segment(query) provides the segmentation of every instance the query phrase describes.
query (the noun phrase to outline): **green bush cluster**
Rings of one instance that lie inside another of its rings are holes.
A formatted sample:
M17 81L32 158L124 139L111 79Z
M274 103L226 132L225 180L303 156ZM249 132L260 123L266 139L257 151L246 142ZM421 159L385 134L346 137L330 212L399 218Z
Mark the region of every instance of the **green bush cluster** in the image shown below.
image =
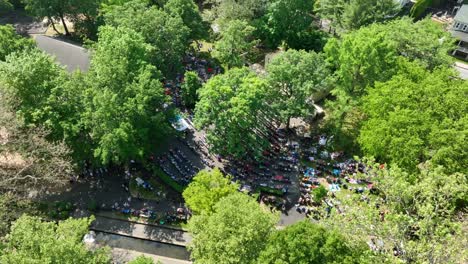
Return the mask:
M55 203L51 209L50 207L47 215L53 219L62 220L67 219L71 214L74 209L74 207L71 202L60 201Z
M155 165L151 165L150 170L151 171L154 173L152 174L160 178L164 183L168 185L176 191L180 193L184 192L185 186L183 186L178 183L168 175L162 171L159 167Z

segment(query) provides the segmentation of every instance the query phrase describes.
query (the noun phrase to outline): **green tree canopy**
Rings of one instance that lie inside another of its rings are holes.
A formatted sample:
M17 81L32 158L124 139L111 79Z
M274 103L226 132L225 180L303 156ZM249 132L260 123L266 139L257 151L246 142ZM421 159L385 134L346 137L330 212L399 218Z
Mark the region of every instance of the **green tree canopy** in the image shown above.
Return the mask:
M266 44L272 48L276 48L284 42L288 47L295 48L315 49L319 50L323 45L320 40L322 35L314 33L317 29L312 25L313 19L312 13L314 1L312 0L275 0L268 6L268 10L263 18L263 25L266 36ZM310 46L304 44L304 42L310 42L310 37L317 38L316 43Z
M336 231L329 231L322 227L307 220L303 220L282 230L275 231L268 240L267 246L261 253L257 263L262 264L285 264L290 263L305 264L348 263L371 263L365 256L367 246L363 243L358 247L351 247L344 238Z
M217 168L211 171L202 170L195 176L189 186L184 190L183 195L185 201L189 207L195 214L212 213L214 209L214 205L222 198L235 193L238 191L238 184L232 183L229 177L225 177Z
M368 87L374 86L375 82L385 82L398 73L404 60L414 61L429 69L433 69L439 66L451 66L453 59L447 54L452 48L453 43L449 34L445 32L437 25L428 19L413 23L409 18L389 22L385 24L375 24L344 35L341 39L331 39L324 48L328 60L335 70L336 87L331 91L337 100L327 102L327 107L331 109L327 124L335 131L338 139L343 141L343 145L349 149L358 149L356 140L361 122L364 117L361 107L361 97L367 93Z
M222 29L219 40L215 42L215 48L213 52L213 57L217 59L228 68L245 66L246 58L256 44L258 44L258 40L254 39L253 34L255 28L247 24L247 22L239 20L233 20L228 23L225 29Z
M49 131L48 138L56 141L65 140L73 149L75 154L82 157L83 151L83 140L86 134L82 131L81 116L83 103L81 98L83 89L85 89L82 74L76 73L70 75L50 57L37 49L27 49L27 50L9 55L4 63L0 63L0 83L2 83L2 92L5 96L5 102L17 113L18 117L22 118L26 125L34 125L43 127ZM75 149L74 146L81 146L81 150Z
M297 51L291 49L275 57L267 64L266 69L268 73L267 79L274 93L272 97L273 105L280 114L282 120L289 128L289 122L292 117L301 118L309 118L314 112L313 99L313 95L328 90L329 84L328 78L329 72L323 56L314 52Z
M313 194L313 198L314 202L319 203L321 203L323 199L327 196L328 192L326 188L322 185L317 188L313 189L312 194Z
M238 158L247 157L245 155L260 156L263 150L269 146L269 144L265 137L267 131L266 124L269 120L268 115L272 113L269 109L267 102L269 92L266 81L260 79L246 68L236 68L228 71L224 74L213 77L199 91L200 100L197 104L195 110L195 123L198 128L203 128L207 133L207 139L213 151L223 155L231 155Z
M373 23L386 21L396 17L396 16L400 10L400 6L398 2L394 0L318 0L315 4L315 9L322 18L329 19L333 26L348 31L355 30Z
M450 36L437 25L427 19L414 23L409 19L400 19L384 24L375 24L344 35L341 40L333 40L326 44L325 51L327 56L337 70L336 74L338 78L339 88L354 96L364 94L366 86L372 86L377 81L385 81L391 78L398 70L398 56L402 56L412 61L417 61L430 69L443 65L450 65L452 61L448 53L453 44Z
M144 37L145 41L153 46L150 55L151 61L163 74L166 77L174 76L182 67L181 61L190 44L189 40L190 30L184 23L183 19L179 16L172 16L155 6L148 7L146 3L139 0L134 0L121 5L115 6L112 11L105 14L105 20L108 25L125 27L133 30L139 33Z
M16 34L15 29L10 25L0 25L0 61L5 60L6 56L16 51L20 51L28 49L33 47L34 43L31 39L27 39L20 36Z
M369 174L374 176L372 180L379 193L377 197L370 195L368 202L362 199L361 195L355 194L341 200L340 211L333 209L330 217L319 220L324 225L346 231L342 233L349 241L366 241L372 244L383 254L379 255L382 259L373 263L397 263L401 262L428 263L466 263L467 252L466 247L467 239L463 230L466 226L466 222L461 215L468 201L467 192L467 177L461 173L445 174L444 169L440 167L432 167L426 165L420 172L408 173L394 166L390 169L378 169L377 165Z
M7 57L5 62L0 62L0 81L3 86L2 92L6 94L14 110L24 119L27 124L41 124L46 122L48 113L48 99L54 89L61 84L61 79L65 77L66 73L64 69L55 63L53 59L38 49L32 49L12 54Z
M210 29L209 24L203 21L197 5L195 4L193 0L169 0L164 6L165 11L173 16L180 16L185 24L190 30L190 39L194 40L207 39L209 35L208 33Z
M189 71L185 73L184 77L184 81L181 86L182 92L182 99L186 107L188 107L193 108L198 100L198 91L202 86L202 84L197 72Z
M38 217L22 216L12 225L10 234L6 237L6 246L0 256L1 263L53 263L104 264L110 263L110 257L106 250L101 249L97 249L93 251L88 250L82 242L83 237L88 231L88 227L93 219L86 218L78 219L70 219L62 221L57 224L52 222L43 222Z
M208 2L212 3L212 7L210 11L214 19L218 20L222 24L228 22L232 20L243 20L250 21L263 15L266 9L268 0L209 0Z
M145 43L144 38L138 33L130 29L121 27L117 28L107 26L100 29L99 41L94 53L88 77L88 88L85 93L85 104L84 122L95 144L94 155L101 163L114 162L118 163L125 162L131 158L142 158L152 150L159 145L160 139L170 131L167 121L170 112L165 110L163 106L168 99L164 92L161 84L158 80L160 75L156 68L149 63L148 56L152 50L151 46Z
M189 231L193 234L193 239L189 247L191 251L191 255L196 263L212 264L245 263L254 263L260 253L266 244L267 239L272 232L278 217L272 214L258 204L254 199L243 193L235 193L221 199L214 207L214 211L211 215L205 214L194 216L189 223Z
M453 78L456 74L451 69L438 69L430 72L413 63L407 65L406 71L393 77L390 81L383 83L376 83L375 88L370 89L368 95L363 100L363 109L368 119L364 121L359 137L359 141L365 154L377 157L381 160L398 165L408 170L416 171L416 165L427 160L432 160L435 164L444 165L447 171L468 173L468 155L465 142L468 137L468 100L465 96L468 92L468 86L465 81L458 80Z

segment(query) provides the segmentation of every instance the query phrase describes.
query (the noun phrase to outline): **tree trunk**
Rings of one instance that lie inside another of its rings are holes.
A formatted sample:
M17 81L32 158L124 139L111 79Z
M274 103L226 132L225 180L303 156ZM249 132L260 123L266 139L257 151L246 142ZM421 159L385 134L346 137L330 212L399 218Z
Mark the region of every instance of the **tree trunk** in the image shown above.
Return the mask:
M62 23L64 27L66 37L67 36L71 35L70 34L65 22L63 14L60 14L60 16Z
M290 128L290 122L291 118L292 117L288 116L287 123L287 130L291 129Z
M56 33L60 35L61 34L57 29L55 26L55 24L53 20L49 15L48 17L49 23L51 24L53 29Z

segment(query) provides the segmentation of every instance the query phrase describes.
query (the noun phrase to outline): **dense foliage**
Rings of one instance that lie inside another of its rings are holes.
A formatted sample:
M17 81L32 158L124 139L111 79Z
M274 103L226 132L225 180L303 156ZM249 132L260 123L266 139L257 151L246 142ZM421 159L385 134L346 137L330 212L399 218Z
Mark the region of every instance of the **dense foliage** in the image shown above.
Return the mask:
M273 58L267 65L266 69L268 73L267 79L274 95L272 96L273 106L279 113L282 122L289 126L291 118L309 118L314 111L314 94L326 92L329 87L329 71L322 55L314 52L297 51L291 49Z
M198 127L206 130L208 142L211 146L212 151L225 155L231 155L237 157L243 157L248 153L254 156L260 156L263 149L267 148L268 142L264 136L267 132L266 122L268 122L267 115L263 111L268 108L266 99L268 95L266 81L261 79L245 68L235 68L213 78L209 80L199 92L200 100L196 105L195 114L195 123Z
M377 81L386 81L398 71L398 57L402 56L412 61L416 61L430 69L443 65L448 65L453 61L447 53L454 45L450 40L450 36L437 25L429 20L424 20L414 23L407 19L402 19L384 24L375 24L347 34L340 39L334 39L327 43L325 50L328 59L335 67L340 89L353 96L364 94L366 87L371 86Z
M374 158L382 165L352 177L372 181L372 193L357 194L346 191L346 198L331 196L341 201L330 207L327 189L322 186L311 192L314 205L328 207L327 215L314 224L304 221L277 231L278 217L249 196L238 191L239 186L217 169L199 172L185 189L154 164L145 167L182 194L193 215L188 224L193 240L189 248L195 263L466 263L466 223L468 156L466 146L468 134L468 85L451 69L453 61L449 55L454 43L449 34L428 18L415 22L409 18L400 18L400 6L393 0L167 0L23 0L26 10L40 20L47 19L56 31L94 41L88 42L92 57L90 71L69 73L52 58L35 47L33 40L19 37L12 26L0 26L0 211L0 237L11 231L1 241L0 263L110 263L106 250L89 251L81 241L92 219L68 220L57 223L40 221L37 217L20 216L22 212L35 213L25 196L65 184L75 172L76 165L86 159L94 165L123 165L131 159L141 162L162 148L168 135L175 133L169 124L177 110L168 95L180 84L180 95L185 109L194 110L194 124L205 132L210 153L251 163L262 160L275 142L267 139L281 124L288 128L291 118L298 118L333 135L337 150ZM317 126L312 121L315 99L327 96L325 121ZM412 8L411 16L418 20L426 11L426 7L443 2L419 0ZM0 13L21 7L18 1L0 0ZM219 62L224 73L213 77L204 70ZM149 258L139 257L130 263L153 263ZM181 83L164 91L162 83L169 86L175 78ZM271 60L262 58L267 53L278 53ZM258 70L256 75L247 65Z
M209 215L205 214L195 216L190 220L189 229L193 235L193 239L190 246L191 251L191 256L199 263L213 264L218 263L254 263L266 244L265 238L270 235L277 220L277 217L258 205L254 199L242 193L235 193L221 199L214 207L213 213Z
M333 210L330 217L321 220L325 225L339 228L344 231L341 233L352 241L367 241L372 238L370 242L382 253L380 263L388 262L396 263L398 258L405 263L413 262L418 263L462 263L466 261L466 237L463 232L466 228L466 223L463 217L463 211L467 204L467 188L468 184L466 176L460 173L446 174L441 167L424 166L419 173L408 173L396 167L389 169L380 169L376 167L371 174L376 176L372 179L376 184L379 191L378 198L366 202L361 195L354 195L343 200L342 209L346 210L346 214Z
M186 107L193 108L198 100L198 91L202 86L201 80L200 79L197 73L192 71L190 71L185 73L184 77L184 81L181 86L182 92L182 99Z
M214 209L214 205L222 198L232 194L236 193L239 186L231 182L231 180L223 175L217 168L212 171L208 171L204 170L199 172L193 179L189 186L184 190L183 195L184 199L189 207L195 214L212 213Z
M31 40L21 37L15 33L15 29L10 25L2 25L0 28L0 60L4 61L7 55L16 51L26 50L27 49L33 47L34 43Z
M359 140L364 151L368 154L411 171L416 169L416 165L430 159L434 164L442 165L450 172L460 172L467 173L468 159L465 143L468 137L468 106L465 101L468 93L468 86L465 81L454 79L455 72L448 69L436 69L432 73L413 63L407 65L406 71L392 77L390 81L383 83L377 83L363 100L363 110L367 117L363 124Z
M226 68L241 67L246 64L246 58L258 41L253 38L252 34L254 31L254 27L250 26L247 22L240 20L233 20L228 23L220 35L219 40L215 42L216 49L213 53L213 57L218 59Z
M94 54L90 71L88 75L90 89L85 90L85 110L83 114L83 118L86 128L90 130L92 140L96 145L94 156L102 163L114 162L121 163L130 159L143 158L169 130L167 119L168 112L162 106L168 99L164 93L162 86L158 80L159 73L155 67L150 64L148 56L153 48L144 42L144 38L138 33L126 28L102 27L99 34L99 43Z
M315 3L315 9L321 17L331 21L331 25L345 31L355 30L373 23L386 21L391 19L398 15L400 8L398 1L392 0L317 0Z
M448 33L443 31L439 26L427 19L414 23L409 19L402 19L382 24L374 24L346 34L340 39L333 39L328 42L324 49L327 59L335 70L334 75L336 82L335 88L331 91L336 100L329 100L327 105L331 111L328 120L334 132L348 149L357 149L356 140L359 134L359 128L364 117L361 107L362 103L361 97L367 94L369 88L374 86L375 82L384 82L389 80L403 68L405 68L403 61L409 60L417 63L431 70L440 66L451 66L452 60L448 53L453 44Z
M53 222L42 222L40 218L35 217L23 216L16 221L12 226L9 234L6 238L7 241L5 247L0 255L0 262L5 263L43 263L83 263L106 264L110 262L108 254L105 249L97 249L93 251L88 250L82 242L83 237L88 231L88 227L92 220L88 218L76 219L71 219L62 221L57 224Z
M166 76L173 76L182 68L181 60L188 48L190 36L192 30L184 22L183 17L179 16L172 16L173 12L183 12L176 10L176 7L168 6L170 14L155 6L148 7L147 4L139 0L134 0L128 2L121 6L116 6L112 11L105 14L105 20L108 25L124 27L135 31L139 33L144 37L144 41L151 44L152 48L147 56L156 67ZM187 14L180 14L185 16Z
M259 264L274 264L299 263L303 264L340 263L371 263L368 258L369 253L364 243L358 246L350 246L342 236L336 231L330 231L309 221L301 221L282 230L275 231L268 240L266 247L262 252L257 262Z

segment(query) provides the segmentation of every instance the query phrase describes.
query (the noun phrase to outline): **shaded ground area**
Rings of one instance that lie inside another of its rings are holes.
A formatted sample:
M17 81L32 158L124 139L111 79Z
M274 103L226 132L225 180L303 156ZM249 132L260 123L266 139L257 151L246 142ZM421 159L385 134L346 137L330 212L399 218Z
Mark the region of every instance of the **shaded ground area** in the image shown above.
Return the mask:
M147 256L152 257L155 261L159 260L164 264L176 264L189 263L189 253L184 247L176 246L172 246L167 244L149 241L117 235L104 233L100 232L96 232L96 240L97 244L111 247L113 259L116 263L125 263L143 254Z
M204 133L194 129L190 119L187 119L190 129L186 134L184 139L180 138L174 138L169 142L170 150L159 155L156 162L170 176L181 184L188 184L199 169L204 169L219 168L226 174L232 174L229 168L239 168L243 166L243 163L235 164L225 159L218 160L215 155L211 154L208 149ZM299 183L299 174L296 168L289 171L283 171L271 168L277 162L277 158L272 158L271 165L267 172L257 167L253 168L256 172L249 173L244 175L234 174L234 180L238 181L243 185L248 185L254 189L259 186L267 186L271 187L278 186L285 186L288 190L287 194L281 197L285 201L285 206L282 212L279 224L283 226L292 224L304 218L304 216L296 211L294 205L300 196ZM280 175L290 180L288 183L275 181L274 177ZM291 139L297 139L297 135L291 135ZM289 163L283 160L280 164L284 164ZM292 163L290 167L295 167Z
M96 216L96 219L91 226L91 230L106 232L114 234L132 237L142 239L182 246L186 246L192 239L190 235L185 231L151 225L136 223L132 223L127 221L107 218Z
M30 16L23 10L14 10L0 17L0 24L12 24L16 29L18 33L23 35L32 34L44 34L47 30L48 27L46 22L34 18Z
M138 209L145 208L159 212L167 212L176 210L182 204L182 198L176 193L168 189L168 194L164 202L143 199L133 198L125 187L128 185L128 179L124 177L124 173L113 169L103 175L99 176L88 177L77 182L71 184L67 190L54 193L47 193L38 199L48 202L68 201L72 202L75 207L79 209L87 209L91 203L96 203L101 210L108 211L112 211L112 206L116 204L122 205L128 203L128 207Z

